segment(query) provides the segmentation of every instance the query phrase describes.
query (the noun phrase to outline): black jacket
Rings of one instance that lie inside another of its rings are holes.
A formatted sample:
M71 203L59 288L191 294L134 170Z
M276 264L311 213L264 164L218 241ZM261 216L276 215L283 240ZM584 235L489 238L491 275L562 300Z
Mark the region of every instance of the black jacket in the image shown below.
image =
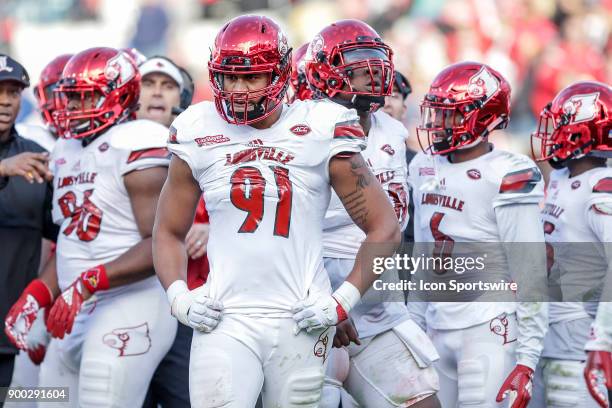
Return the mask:
M52 193L52 185L48 183L40 184L36 183L30 184L22 177L11 177L4 181L0 180L0 315L2 328L4 319L8 311L30 281L37 277L40 261L41 239L46 238L55 241L59 229L52 221L51 213ZM34 142L20 137L13 127L10 139L4 143L0 143L0 160L25 152L44 152L45 150ZM16 353L17 351L7 339L2 329L0 333L0 353Z

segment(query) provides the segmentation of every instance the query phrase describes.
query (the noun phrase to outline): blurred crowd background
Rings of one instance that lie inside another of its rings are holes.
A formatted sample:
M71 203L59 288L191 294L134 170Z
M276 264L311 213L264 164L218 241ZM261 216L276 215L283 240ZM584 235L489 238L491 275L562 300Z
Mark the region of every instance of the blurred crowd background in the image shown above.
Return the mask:
M413 135L419 112L418 104L432 79L447 64L462 60L475 60L487 63L504 74L513 86L513 111L510 129L495 136L495 143L516 151L528 152L530 133L534 130L540 110L562 88L573 81L593 79L612 84L612 0L242 0L0 0L0 52L8 53L27 66L34 84L43 66L57 55L96 46L135 47L147 56L166 55L187 68L196 80L195 102L211 98L206 67L214 35L224 22L238 14L261 13L276 19L286 30L294 49L308 41L325 25L342 18L362 19L374 27L394 50L396 68L407 76L415 91L409 98L409 108L404 122ZM34 112L33 99L22 108L21 120L31 122L40 120Z

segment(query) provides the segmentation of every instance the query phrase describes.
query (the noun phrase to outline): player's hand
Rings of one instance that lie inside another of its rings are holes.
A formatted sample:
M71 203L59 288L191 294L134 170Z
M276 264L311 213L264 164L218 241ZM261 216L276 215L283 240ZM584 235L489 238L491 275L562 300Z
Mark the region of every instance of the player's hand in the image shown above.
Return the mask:
M503 383L497 395L496 401L500 402L509 396L509 408L525 408L532 396L532 388L533 370L525 365L517 364L516 366Z
M358 345L361 345L356 327L355 327L352 319L348 317L348 319L336 325L336 330L333 342L333 347L340 348L343 346L348 346L352 342Z
M51 308L47 321L47 329L53 337L62 339L67 334L71 333L75 319L80 311L83 301L83 285L80 278L79 278L65 290L61 294L57 299Z
M46 328L46 316L49 312L48 307L44 309L40 309L36 318L26 338L26 344L28 356L35 365L40 365L45 356L47 347L50 341L50 336Z
M197 330L203 332L211 332L218 324L222 317L223 306L221 302L208 298L206 286L191 290L182 291L174 296L171 306L171 312L180 322Z
M48 153L26 152L4 159L0 162L0 176L2 177L21 176L31 183L35 182L42 183L46 180L52 180L53 176L48 167L49 155Z
M586 381L587 388L592 397L596 400L600 407L605 408L609 406L606 401L606 397L602 391L602 383L605 383L605 388L607 388L609 395L612 388L612 353L604 351L588 351L586 364L584 372L584 377Z
M347 319L348 314L332 295L322 295L318 297L309 296L306 300L298 302L292 309L293 318L296 323L294 330L294 334L298 334L302 329L309 333L313 330L323 329L337 324Z
M30 331L39 311L40 310L50 306L52 302L52 296L50 291L43 281L35 279L27 286L19 298L11 308L8 313L5 319L5 332L9 340L18 348L24 350L27 348L26 341L27 336Z
M188 232L185 239L185 244L188 256L192 259L197 259L201 257L206 253L210 227L208 223L194 223Z

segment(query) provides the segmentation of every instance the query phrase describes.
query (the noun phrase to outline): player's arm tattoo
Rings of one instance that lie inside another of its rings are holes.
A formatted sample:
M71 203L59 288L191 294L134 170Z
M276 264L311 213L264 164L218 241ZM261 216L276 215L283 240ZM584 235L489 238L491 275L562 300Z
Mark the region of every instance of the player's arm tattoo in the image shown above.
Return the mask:
M365 189L373 182L373 176L368 167L366 162L360 154L353 154L349 160L350 168L355 184L354 189L348 193L344 194L340 197L348 213L357 226L363 227L366 224L368 215L367 200L365 194Z

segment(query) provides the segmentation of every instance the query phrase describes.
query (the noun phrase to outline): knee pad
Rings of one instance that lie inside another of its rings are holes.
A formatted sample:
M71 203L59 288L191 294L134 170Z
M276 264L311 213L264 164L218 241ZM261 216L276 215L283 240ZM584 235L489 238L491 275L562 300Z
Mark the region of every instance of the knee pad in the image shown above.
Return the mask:
M577 407L581 406L586 395L585 385L582 373L584 368L584 363L578 361L560 360L551 360L543 367L543 380L545 387L546 407Z
M112 364L104 360L90 359L85 359L81 365L79 380L79 406L88 406L113 407L114 394L118 391L114 388L113 380L113 368Z
M347 350L343 347L341 348L332 348L328 357L325 378L326 383L334 384L339 383L340 388L348 376L349 370L349 355Z
M231 360L224 350L218 349L219 350L210 349L206 354L206 358L192 358L190 362L189 387L190 391L191 405L195 407L217 408L229 405L233 400L232 387Z
M457 369L458 385L458 399L460 406L474 404L479 404L481 407L487 400L486 391L485 391L487 371L482 361L477 360L464 360L459 362Z
M311 367L291 373L287 379L281 398L282 404L280 406L290 408L296 407L303 408L318 408L324 382L324 376L322 368L316 367Z
M339 406L341 398L341 392L343 384L348 375L349 369L349 358L348 351L344 348L332 348L329 354L323 387L319 407L322 408L336 408Z

